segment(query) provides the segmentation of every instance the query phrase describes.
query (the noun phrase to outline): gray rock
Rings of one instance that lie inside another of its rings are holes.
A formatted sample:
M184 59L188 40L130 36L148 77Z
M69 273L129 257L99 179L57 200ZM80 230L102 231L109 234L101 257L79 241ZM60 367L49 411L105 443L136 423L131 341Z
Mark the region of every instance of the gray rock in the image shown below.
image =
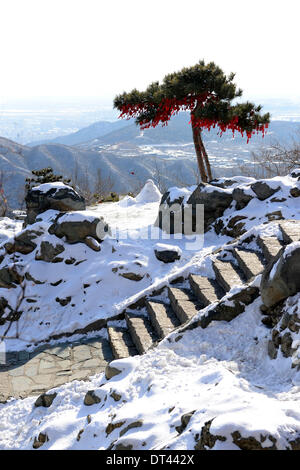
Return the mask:
M197 410L193 410L193 411L187 413L181 416L181 425L175 427L176 431L180 434L184 431L189 423L191 418L195 412Z
M114 367L109 364L108 363L105 369L105 376L107 380L108 380L117 375L123 372L115 367Z
M233 443L239 448L242 450L277 450L276 444L277 440L271 435L266 436L260 435L260 441L258 441L255 437L251 436L243 437L242 436L239 431L234 431L231 435L233 439ZM268 446L267 447L262 445L266 440L268 438L272 445Z
M291 189L290 192L291 196L295 198L300 196L300 189L297 187L295 187Z
M132 281L136 281L137 282L142 280L144 276L144 275L139 274L132 272L127 272L125 273L119 273L120 277L121 275L122 277Z
M279 210L277 211L275 211L271 213L267 213L266 216L268 219L268 221L280 220L284 219L284 218L281 211Z
M213 421L213 419L205 423L201 430L201 434L199 437L199 434L195 436L196 444L194 448L196 450L203 450L212 449L214 446L217 440L219 440L225 442L227 437L219 435L214 435L210 432L210 428Z
M184 230L183 225L183 196L175 199L171 199L169 190L163 194L161 199L158 216L154 224L154 226L158 227L171 234L178 233L183 233ZM180 227L177 227L177 221L175 224L173 220L178 220ZM173 206L171 214L170 212L170 206ZM169 225L167 229L165 224ZM167 222L163 222L167 220Z
M290 296L294 295L300 291L300 248L296 248L286 256L285 255L286 250L290 248L288 247L281 250L271 263L266 268L262 276L260 288L263 303L268 307L274 306L280 301L285 299Z
M73 297L69 296L65 298L62 298L56 297L56 302L60 303L61 306L65 306L69 304L72 298Z
M102 241L104 239L105 235L110 233L110 229L108 225L101 216L101 218L95 217L92 221L83 219L78 221L72 220L71 216L68 221L68 214L60 214L57 218L54 224L52 224L48 230L50 234L53 234L60 238L65 236L68 243L77 243L79 242L86 243L86 237L92 237L98 241Z
M33 448L36 449L37 449L44 445L44 443L48 442L49 440L47 434L43 433L39 433L38 437L34 439Z
M38 189L39 187L34 188L28 191L25 198L27 214L25 221L25 225L35 223L37 215L49 209L56 210L61 212L72 211L85 210L86 207L84 198L77 193L72 187L65 185L65 186L56 188L54 187L45 192Z
M213 179L215 180L212 180L208 183L210 184L217 187L224 188L229 187L236 183L234 180L226 179L222 181L218 179Z
M123 429L120 432L119 436L121 437L125 434L130 430L136 428L142 427L143 425L143 420L139 420L131 423Z
M100 397L99 397L95 394L94 390L91 390L87 392L84 399L84 405L88 406L92 406L92 405L100 403L101 401Z
M273 189L266 184L266 183L261 181L257 181L257 182L251 184L251 188L260 200L264 200L268 198L280 190L280 186L275 189Z
M248 287L241 289L238 293L231 296L226 300L220 302L206 313L208 314L204 316L199 320L199 324L202 328L206 328L212 321L230 321L245 311L245 307L253 302L259 295L259 290L257 287L249 286Z
M30 230L23 230L19 235L14 238L14 241L5 243L4 247L6 248L7 253L11 254L17 252L24 254L28 254L32 252L36 247L36 243L32 241L44 233L40 231Z
M35 258L36 260L40 260L48 262L56 262L57 260L57 256L62 253L65 249L62 244L52 245L50 242L46 241L42 241L40 247L39 252L37 252ZM60 262L63 258L59 258Z
M155 250L155 255L158 260L163 262L166 263L170 263L175 262L175 261L180 259L180 254L175 250L170 249L168 250L161 250L163 251Z
M289 357L291 356L293 351L291 346L293 341L290 333L288 332L286 332L281 338L281 350L284 357Z
M24 280L23 276L19 274L15 266L11 266L7 267L3 267L0 271L0 287L3 288L15 288L17 284L19 284Z
M270 340L268 343L268 354L271 359L276 359L277 355L278 354L277 349L273 341Z
M116 392L114 390L110 395L114 400L115 401L117 402L120 401L120 400L122 396Z
M196 205L200 204L204 204L204 231L208 230L209 226L218 218L222 216L224 212L231 204L233 200L232 194L229 193L221 188L214 188L213 185L201 183L192 194L188 200L187 203L193 206L194 212ZM213 188L210 192L205 190ZM194 226L194 220L193 223Z
M294 170L290 173L290 176L294 178L299 178L300 176L300 170L299 168Z
M232 201L232 195L223 189L217 186L205 183L201 183L190 196L187 202L190 210L185 209L186 212L183 211L183 196L173 200L170 199L170 193L166 192L162 197L158 217L154 225L169 233L180 233L191 234L196 232L196 209L197 205L204 205L204 230L206 231L209 227L217 218L222 216L224 212L230 205ZM184 226L184 217L191 217L191 223L191 227ZM169 228L166 225L170 219ZM170 215L170 206L172 206L172 211Z
M36 407L45 407L47 408L51 406L53 402L57 395L57 393L49 394L44 393L38 397L34 405Z
M87 246L94 251L98 252L101 251L101 248L99 244L92 238L88 236L89 237L86 237L84 241Z
M230 236L231 237L236 238L240 236L246 232L245 225L245 223L240 221L247 219L247 217L245 216L239 215L241 216L235 216L231 218L228 222L226 227L223 223L223 227L220 232L224 235ZM218 233L218 229L220 225L218 224L217 228L216 233ZM221 220L217 222L216 223L221 222Z
M25 275L25 279L34 283L34 284L38 284L40 285L45 284L45 281L41 281L35 278L28 272L26 272Z
M126 445L121 443L120 443L115 446L115 450L119 451L122 450L131 450L133 449L133 445L131 444Z
M246 193L243 189L239 188L235 188L232 193L233 200L236 201L236 209L239 210L240 210L247 206L247 205L253 198L254 197Z
M2 318L7 312L8 309L11 313L13 310L9 305L7 299L3 298L5 297L0 297L0 325L4 324L7 320L6 318Z

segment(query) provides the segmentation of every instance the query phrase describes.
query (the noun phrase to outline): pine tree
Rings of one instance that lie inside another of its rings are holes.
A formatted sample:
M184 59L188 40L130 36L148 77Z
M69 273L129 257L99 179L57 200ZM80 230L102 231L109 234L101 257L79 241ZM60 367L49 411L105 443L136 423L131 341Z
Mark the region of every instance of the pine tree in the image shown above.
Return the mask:
M40 170L32 170L32 174L35 176L31 178L26 178L25 190L27 191L33 187L46 183L62 182L67 185L71 183L71 179L65 179L63 176L59 175L54 175L52 167L47 167L49 168L44 168Z
M141 92L134 88L130 93L125 92L115 97L113 106L121 112L119 117L134 118L141 129L156 127L159 123L166 125L172 116L183 110L190 112L193 138L200 175L203 182L212 181L212 174L209 159L202 138L203 129L209 130L218 126L221 134L230 128L234 134L235 130L247 136L247 144L253 134L261 132L264 134L270 120L270 113L260 114L262 106L255 106L252 102L236 103L231 102L242 95L242 90L237 88L233 81L235 74L231 73L227 77L222 70L213 62L206 64L203 60L193 66L165 76L161 84L157 82L151 83L145 91Z

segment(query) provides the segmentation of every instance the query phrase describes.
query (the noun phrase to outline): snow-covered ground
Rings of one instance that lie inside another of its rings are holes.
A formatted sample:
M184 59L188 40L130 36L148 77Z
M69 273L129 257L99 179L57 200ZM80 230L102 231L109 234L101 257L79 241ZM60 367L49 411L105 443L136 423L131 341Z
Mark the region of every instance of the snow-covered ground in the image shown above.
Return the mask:
M264 447L272 447L273 443L269 437L276 439L276 448L283 449L289 447L288 442L300 436L300 373L291 368L291 361L280 356L276 361L271 361L267 354L268 331L261 323L259 308L260 299L256 300L244 313L231 322L213 322L205 331L200 328L185 333L180 341L169 342L172 334L155 349L143 355L111 363L123 372L107 381L103 374L92 377L89 382L76 381L55 389L57 395L50 408L36 408L34 404L36 397L12 401L0 406L0 449L31 449L35 438L41 433L46 434L49 440L41 449L106 449L113 443L131 447L136 450L171 449L178 450L193 449L199 440L202 427L211 420L210 434L223 437L215 441L212 449L239 449L232 439L237 431L244 438L252 436ZM100 399L100 403L89 406L83 405L85 394L92 389ZM181 415L193 412L189 423L180 435L176 429L181 423ZM300 301L299 295L294 298L294 306ZM132 427L122 434L130 424Z
M214 230L209 231L193 246L191 238L179 234L169 235L153 226L158 214L160 194L153 182L148 182L136 198L127 197L119 202L113 203L103 203L83 212L74 212L69 216L91 219L96 216L103 217L109 224L113 232L113 237L105 239L101 244L101 251L96 252L82 243L72 244L64 243L63 261L74 259L73 264L44 262L35 260L35 251L27 255L21 255L17 260L17 264L34 279L39 283L27 280L25 296L34 302L22 302L23 313L18 323L19 339L7 339L7 350L22 350L34 343L45 340L52 336L74 331L100 319L112 318L142 297L168 284L172 280L182 276L187 277L190 272L208 275L210 264L207 254L233 239L228 236L216 235ZM270 187L281 188L275 194L277 202L272 202L270 197L263 202L254 197L243 210L235 211L233 207L228 208L220 219L226 225L235 215L244 216L243 222L249 235L261 233L269 234L270 230L278 230L275 225L266 225L269 219L267 215L280 210L284 219L300 219L300 208L296 198L291 197L289 191L295 184L295 178L288 176L265 181ZM46 211L40 217L41 221L30 226L31 230L41 231L42 235L34 241L39 245L43 240L55 245L63 242L47 232L55 215L55 211ZM154 256L157 243L166 244L181 250L181 258L174 263L164 264ZM4 239L2 243L7 242L9 235L17 234L21 229L21 223L5 218L0 223L0 234ZM186 201L195 187L186 188L171 188L170 195L175 198L181 195ZM246 193L254 194L246 185L253 180L248 178L234 177L234 185L244 189ZM9 289L9 303L13 308L17 303L21 294L21 288ZM133 281L121 275L133 272L140 277L140 281ZM56 299L71 298L70 302L62 306ZM16 325L12 324L9 337L14 337ZM0 288L0 296L7 297L7 289ZM6 325L0 327L0 335L5 333ZM0 268L8 263L6 258L0 264ZM215 277L212 271L209 276Z
M206 329L198 328L182 333L180 339L176 332L172 333L154 349L141 356L115 361L111 365L122 371L108 381L102 373L91 378L89 382L75 381L55 389L57 395L50 408L34 407L35 397L19 400L11 399L8 403L0 405L0 449L31 449L35 438L42 432L49 439L40 449L105 449L121 445L135 450L172 449L181 450L199 448L204 444L213 449L238 449L239 439L254 438L263 449L276 445L276 449L286 449L300 437L300 372L291 366L291 358L285 358L279 350L277 360L271 360L266 351L271 332L261 322L260 306L262 302L260 297L231 322L212 322ZM38 285L40 313L25 313L20 330L29 343L46 338L46 333L70 330L98 318L120 312L128 305L144 294L166 284L183 273L193 272L209 275L211 267L209 252L233 239L211 231L206 234L202 250L186 250L186 238L157 240L136 238L141 227L150 227L156 219L159 201L159 195L154 187L152 192L117 203L101 204L87 212L92 215L99 214L114 228L120 230L120 240L105 239L99 254L82 245L76 245L76 259L87 259L73 275L77 267L64 265L64 296L70 295L83 314L77 317L74 309L59 308L53 301L57 288L50 292L49 286ZM277 233L276 223L270 226L266 214L280 210L284 219L300 219L300 209L298 199L290 197L290 189L295 186L295 178L287 177L268 181L269 186L281 186L275 195L279 202L261 201L254 197L238 215L245 215L246 238L253 234L272 235ZM178 246L182 253L181 259L170 265L159 262L154 255L154 247L159 242ZM26 255L34 277L53 282L57 279L58 264L40 268ZM140 282L134 282L116 275L122 267L126 270L135 269L144 277ZM300 293L286 301L285 312L299 312ZM91 406L84 405L84 397L90 389L102 400ZM236 214L231 207L221 218L225 221ZM21 348L21 342L13 340L10 349ZM88 297L80 286L89 282ZM46 328L40 324L42 314L45 322L53 322ZM182 415L191 414L181 429ZM51 214L45 212L42 223L46 224ZM65 245L67 256L72 248ZM129 238L121 239L125 230Z
M124 311L127 306L135 302L146 294L167 284L173 279L188 273L192 266L194 270L199 270L207 252L227 241L229 237L206 236L205 247L201 252L197 246L192 251L187 244L191 241L185 237L163 235L159 229L150 232L156 219L161 195L153 183L149 183L150 189L146 186L136 198L128 197L116 203L104 203L84 212L85 219L101 216L108 222L117 238L107 238L101 244L101 252L95 252L82 243L72 245L64 243L63 260L75 258L80 264L51 263L35 260L35 252L20 257L17 262L39 283L26 281L26 298L33 299L34 303L23 303L24 311L18 323L19 339L7 339L7 350L22 350L28 345L47 339L52 336L80 329L97 320L113 317ZM34 241L47 241L55 245L62 242L55 236L48 233L48 229L55 214L54 210L42 213L41 220L30 226L31 230L39 230L44 233ZM159 241L181 249L181 259L175 263L165 264L155 258L154 251ZM9 290L9 302L11 306L16 305L20 296L20 288ZM13 221L2 221L3 231L8 235L13 233ZM122 274L133 272L143 278L137 282L123 277ZM63 306L55 299L64 299L71 296L70 304ZM8 335L14 338L17 326L13 324ZM83 212L74 212L71 217L83 218ZM7 297L7 289L0 288L0 295ZM16 223L16 235L21 228L20 223ZM4 333L6 326L0 326L0 335ZM8 262L4 260L3 265Z

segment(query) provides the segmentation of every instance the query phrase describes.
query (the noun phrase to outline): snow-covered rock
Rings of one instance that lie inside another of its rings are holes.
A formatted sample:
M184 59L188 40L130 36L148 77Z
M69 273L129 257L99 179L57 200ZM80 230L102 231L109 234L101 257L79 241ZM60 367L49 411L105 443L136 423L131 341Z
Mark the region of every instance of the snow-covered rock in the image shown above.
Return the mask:
M300 242L294 242L281 251L271 264L267 268L262 277L261 284L261 294L264 304L268 307L275 305L280 301L294 295L300 291Z
M165 263L171 263L177 260L179 260L182 254L182 250L177 246L160 243L157 243L154 248L155 255L157 259Z
M27 214L25 225L34 223L38 214L42 213L48 210L54 210L62 212L68 211L85 210L85 199L77 193L73 188L61 182L56 182L54 183L45 183L33 188L28 191L25 198Z

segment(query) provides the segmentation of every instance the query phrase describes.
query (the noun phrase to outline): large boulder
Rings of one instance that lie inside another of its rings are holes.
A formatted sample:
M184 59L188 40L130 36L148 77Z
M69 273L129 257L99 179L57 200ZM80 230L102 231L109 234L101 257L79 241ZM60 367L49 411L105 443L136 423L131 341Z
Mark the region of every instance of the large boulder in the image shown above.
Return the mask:
M275 258L267 267L262 276L260 288L263 303L268 307L274 306L274 305L290 296L294 295L300 291L300 242L295 242L282 249Z
M229 207L233 200L231 190L226 189L206 183L201 183L191 192L185 193L184 187L176 193L177 197L174 197L174 191L167 191L162 197L159 211L159 215L155 225L170 233L184 233L188 235L199 232L199 228L203 230L202 226L196 218L197 206L204 206L204 232L207 231L210 226L217 218L222 216L225 210ZM170 218L169 230L165 230L168 225L167 218ZM172 210L170 215L170 209L172 205ZM189 219L188 223L184 223Z
M196 205L204 205L204 231L207 231L210 226L217 218L221 217L226 209L231 205L233 198L231 192L228 190L221 188L205 183L198 184L198 186L189 198L187 203L192 206L193 214L194 216L196 209ZM193 219L193 227L195 222Z
M275 189L269 186L266 182L262 181L258 181L250 185L252 190L256 195L259 200L264 200L270 197L278 191L280 190L280 186L276 187Z
M102 241L106 235L110 234L110 229L108 225L102 217L99 217L82 212L70 212L63 214L59 214L54 223L49 228L49 233L55 235L60 238L66 237L66 241L71 244L81 242L87 243L86 242L88 236L98 241Z
M77 193L73 188L60 182L48 183L42 184L29 190L25 198L27 214L25 221L25 225L34 223L38 214L50 209L62 212L84 210L86 207L84 198Z
M154 225L160 228L167 233L173 234L176 233L184 233L184 219L183 208L187 200L193 192L187 188L178 188L174 187L165 192L162 197L160 203L159 209L159 213Z

